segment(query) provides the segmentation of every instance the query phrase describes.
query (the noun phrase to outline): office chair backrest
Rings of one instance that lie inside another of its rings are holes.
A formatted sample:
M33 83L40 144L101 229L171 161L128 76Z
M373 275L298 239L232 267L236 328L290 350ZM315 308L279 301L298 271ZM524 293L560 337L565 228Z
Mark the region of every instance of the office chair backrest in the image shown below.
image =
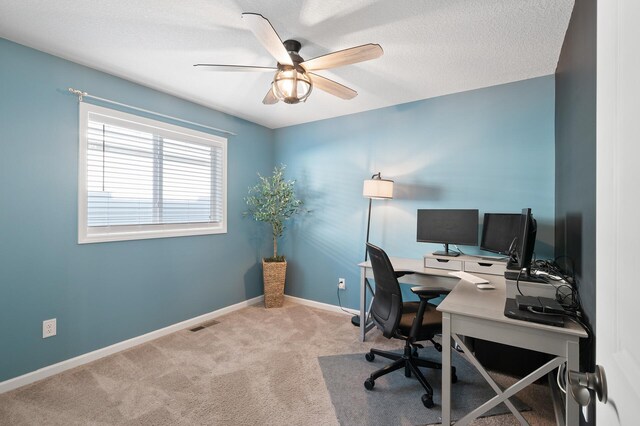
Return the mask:
M385 337L390 338L393 336L402 316L402 299L401 290L391 263L386 253L380 248L367 242L367 250L371 261L375 283L375 295L371 309L371 314L374 321L382 330Z

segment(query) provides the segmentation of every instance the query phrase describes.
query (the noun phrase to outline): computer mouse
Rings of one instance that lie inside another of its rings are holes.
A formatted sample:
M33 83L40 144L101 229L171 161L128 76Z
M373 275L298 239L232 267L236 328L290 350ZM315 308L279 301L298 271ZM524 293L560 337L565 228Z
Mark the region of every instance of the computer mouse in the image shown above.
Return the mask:
M479 289L484 290L495 289L495 286L491 284L487 283L481 283L483 284L478 284L475 286Z

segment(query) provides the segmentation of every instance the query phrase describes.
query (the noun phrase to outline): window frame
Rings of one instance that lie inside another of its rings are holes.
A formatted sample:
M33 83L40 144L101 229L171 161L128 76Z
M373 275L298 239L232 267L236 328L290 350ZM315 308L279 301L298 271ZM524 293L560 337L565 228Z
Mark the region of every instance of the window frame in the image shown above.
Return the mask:
M78 244L174 237L219 234L227 234L227 142L226 138L171 124L80 101L79 108L78 209ZM222 218L221 222L166 224L116 225L94 227L88 227L88 131L90 114L100 116L107 122L121 126L123 121L132 129L151 132L164 138L177 139L188 142L220 148L222 152Z

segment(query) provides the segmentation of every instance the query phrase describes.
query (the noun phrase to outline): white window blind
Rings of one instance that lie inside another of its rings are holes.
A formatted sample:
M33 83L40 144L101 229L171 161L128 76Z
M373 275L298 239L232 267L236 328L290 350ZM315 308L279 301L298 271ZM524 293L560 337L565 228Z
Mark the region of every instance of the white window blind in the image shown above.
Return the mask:
M79 242L106 241L226 232L226 139L92 105L81 103L81 172L80 223Z

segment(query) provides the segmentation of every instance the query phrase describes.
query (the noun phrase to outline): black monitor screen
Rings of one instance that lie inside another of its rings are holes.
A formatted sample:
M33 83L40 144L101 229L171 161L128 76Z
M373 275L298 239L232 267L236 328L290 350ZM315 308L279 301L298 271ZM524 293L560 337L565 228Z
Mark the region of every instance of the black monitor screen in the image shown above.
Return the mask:
M514 242L518 243L518 238L520 235L520 230L521 214L493 213L485 213L484 217L482 235L480 249L500 254L508 255L511 247Z
M468 245L475 246L478 242L478 209L419 209L417 216L417 241L435 243Z
M511 258L507 264L507 270L504 277L509 280L518 281L549 282L542 277L535 276L530 273L532 265L532 261L537 232L537 222L532 216L530 208L524 208L520 216L520 224L519 228L517 248L514 253L509 254Z
M531 213L531 209L529 208L522 209L519 231L519 237L518 248L516 256L517 263L516 264L520 269L525 268L529 269L531 265L537 232L537 224Z

